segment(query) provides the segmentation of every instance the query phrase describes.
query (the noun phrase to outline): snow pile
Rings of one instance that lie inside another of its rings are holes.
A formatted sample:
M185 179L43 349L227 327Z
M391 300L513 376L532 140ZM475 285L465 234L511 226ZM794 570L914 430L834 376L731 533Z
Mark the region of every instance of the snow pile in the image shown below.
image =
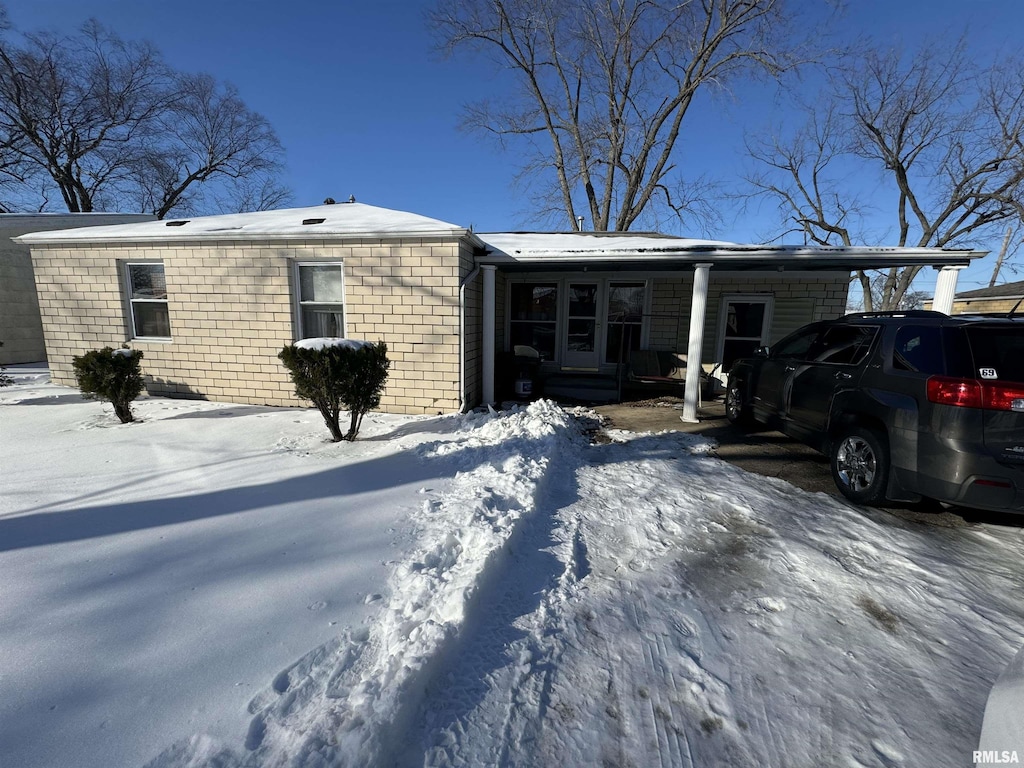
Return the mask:
M1024 647L1022 647L997 681L990 694L986 707L982 731L978 751L1001 754L1005 752L1016 753L1019 759L1024 759Z
M244 745L257 765L345 766L388 765L409 745L403 737L419 711L424 691L459 640L469 613L491 608L480 604L479 592L506 555L505 550L527 518L536 513L538 495L554 461L575 455L582 444L576 423L550 401L542 401L497 417L478 414L464 418L453 439L419 447L416 452L426 461L441 457L461 467L443 493L421 487L422 505L415 519L421 529L421 541L409 559L396 565L388 589L392 597L370 626L347 632L341 639L319 648L276 677L270 689L249 704L254 715ZM244 758L201 737L165 755L153 765L230 765Z
M539 608L515 621L524 636L513 642L472 709L446 721L424 711L427 765L740 765L961 766L970 760L991 676L1024 633L1024 606L1019 601L1021 533L907 528L879 511L877 521L835 498L803 493L782 482L758 478L756 483L734 467L699 455L699 447L666 434L637 436L625 443L593 446L556 515L565 530L578 530L573 546L562 546L562 559L575 552L574 579L563 578L547 591Z
M336 347L357 350L369 346L374 346L371 342L346 338L329 337L303 339L295 342L294 346L302 349L321 350L330 347Z

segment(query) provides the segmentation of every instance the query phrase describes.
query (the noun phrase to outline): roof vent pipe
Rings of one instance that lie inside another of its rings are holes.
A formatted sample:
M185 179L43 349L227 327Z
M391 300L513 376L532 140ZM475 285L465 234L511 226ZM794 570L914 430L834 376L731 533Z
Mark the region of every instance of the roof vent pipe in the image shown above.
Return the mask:
M350 197L348 201L350 203L354 203L356 202L356 198L354 195L350 195Z
M324 199L323 204L326 205L332 205L336 203L336 202L333 197L328 197Z
M581 215L576 217L577 223L577 231L583 231L583 225L584 217Z

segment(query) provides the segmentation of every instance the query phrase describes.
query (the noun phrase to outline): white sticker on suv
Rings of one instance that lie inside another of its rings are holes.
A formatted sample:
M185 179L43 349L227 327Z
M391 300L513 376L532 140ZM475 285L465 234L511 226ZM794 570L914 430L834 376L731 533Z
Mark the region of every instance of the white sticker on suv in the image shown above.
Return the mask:
M993 368L981 368L979 371L980 378L985 379L998 379L997 371Z

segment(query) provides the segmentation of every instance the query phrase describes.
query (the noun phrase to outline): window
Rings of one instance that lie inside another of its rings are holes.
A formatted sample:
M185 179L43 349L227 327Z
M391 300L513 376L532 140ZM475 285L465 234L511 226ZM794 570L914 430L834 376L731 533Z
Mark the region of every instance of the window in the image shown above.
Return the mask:
M541 360L553 360L555 356L558 283L515 283L510 286L510 339L512 346L524 345L537 349Z
M605 352L605 362L612 363L628 360L632 351L641 349L641 342L643 315L646 287L642 281L638 283L610 283L608 289L608 309L607 336Z
M163 263L126 263L126 279L132 327L132 338L167 338L171 337L165 275Z
M897 370L911 371L929 374L945 374L940 326L923 327L906 326L898 329L894 342L892 367Z
M723 297L724 310L720 328L722 343L722 370L729 370L736 359L753 356L754 352L766 343L770 315L771 297L737 297L733 298Z
M966 331L973 352L975 368L972 375L976 377L998 379L1003 381L1024 382L1024 327L1002 328L968 327Z
M872 327L837 325L826 328L809 352L808 358L815 362L832 364L851 365L859 364L867 354L876 335L876 330Z
M810 349L819 336L820 328L816 326L811 328L798 331L782 340L772 348L771 355L772 359L799 360L806 360Z
M297 265L299 332L299 338L345 337L344 317L344 296L343 265L339 263L306 263Z

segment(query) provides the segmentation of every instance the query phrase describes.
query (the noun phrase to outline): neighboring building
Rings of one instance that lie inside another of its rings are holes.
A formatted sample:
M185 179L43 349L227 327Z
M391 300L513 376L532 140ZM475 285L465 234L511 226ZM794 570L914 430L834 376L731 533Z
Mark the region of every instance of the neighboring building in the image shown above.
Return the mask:
M683 352L707 370L776 340L807 321L844 314L850 270L910 265L965 266L982 252L903 248L824 248L744 245L634 233L482 234L434 219L353 202L333 205L26 235L20 241L31 245L53 381L72 384L71 357L92 348L127 343L143 352L149 392L272 405L299 405L277 353L284 344L309 336L344 336L388 343L392 367L381 409L399 413L447 412L493 400L504 354L523 344L539 350L542 372L614 375L632 348ZM941 269L940 287L950 298L955 288L956 269ZM697 375L687 390L687 416L695 416Z
M951 314L1008 313L1016 307L1020 314L1024 316L1024 280L1001 285L958 293L954 297ZM930 310L932 302L925 302L925 307Z
M0 341L4 342L0 350L0 365L39 362L46 360L44 337L29 247L23 244L14 242L10 238L33 232L154 220L155 216L140 214L73 213L19 213L15 214L0 214Z

